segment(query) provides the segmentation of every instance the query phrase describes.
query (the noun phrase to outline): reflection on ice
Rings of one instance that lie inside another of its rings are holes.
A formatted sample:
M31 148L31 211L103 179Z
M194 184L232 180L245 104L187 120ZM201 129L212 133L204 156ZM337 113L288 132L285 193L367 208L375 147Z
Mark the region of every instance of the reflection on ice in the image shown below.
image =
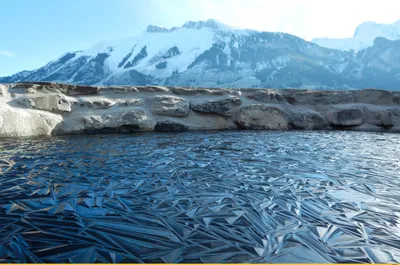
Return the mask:
M194 133L90 136L4 140L0 140L0 262L61 262L88 263L157 262L214 263L238 262L255 263L332 263L336 262L381 263L400 263L400 160L400 135L351 132L200 132Z

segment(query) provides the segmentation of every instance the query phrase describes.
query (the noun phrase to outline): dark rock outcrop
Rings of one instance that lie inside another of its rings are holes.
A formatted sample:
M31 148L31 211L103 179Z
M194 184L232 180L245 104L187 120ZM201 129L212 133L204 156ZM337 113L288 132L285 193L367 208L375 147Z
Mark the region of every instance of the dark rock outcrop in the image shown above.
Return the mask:
M233 109L241 105L241 101L239 98L235 97L234 98L230 98L217 100L199 101L193 102L193 100L190 104L190 108L195 111L198 112L208 114L213 114L230 117Z
M288 124L289 122L289 127L293 129L308 130L320 130L329 128L329 124L326 120L320 113L313 111L305 110L307 111L299 111L290 113Z
M333 112L328 113L328 120L331 125L341 127L354 126L358 126L363 124L364 122L364 118L363 113L364 112L359 109L355 108L351 108L347 109L344 109L332 111Z
M182 131L186 131L188 130L188 126L176 122L170 121L161 121L156 123L154 130L156 132L171 132Z

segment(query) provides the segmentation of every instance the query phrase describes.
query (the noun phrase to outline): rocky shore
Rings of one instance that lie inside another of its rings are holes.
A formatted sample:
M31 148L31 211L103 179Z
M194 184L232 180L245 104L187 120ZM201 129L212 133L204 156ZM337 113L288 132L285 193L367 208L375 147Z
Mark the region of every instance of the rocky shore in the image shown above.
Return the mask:
M400 132L400 92L373 89L345 91L285 90L257 89L216 89L146 86L97 87L72 85L47 82L25 82L27 83L0 84L0 137L15 137L49 135L152 131L163 132L195 130L235 130L239 129L260 130L347 130L393 132Z

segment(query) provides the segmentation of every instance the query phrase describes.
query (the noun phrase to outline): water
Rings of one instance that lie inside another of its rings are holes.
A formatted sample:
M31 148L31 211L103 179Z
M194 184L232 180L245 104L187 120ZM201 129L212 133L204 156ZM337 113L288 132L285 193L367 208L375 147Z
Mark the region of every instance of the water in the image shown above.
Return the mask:
M0 262L184 262L188 263L263 262L315 262L322 263L345 262L400 262L400 134L388 134L351 132L190 132L175 134L136 134L0 140Z

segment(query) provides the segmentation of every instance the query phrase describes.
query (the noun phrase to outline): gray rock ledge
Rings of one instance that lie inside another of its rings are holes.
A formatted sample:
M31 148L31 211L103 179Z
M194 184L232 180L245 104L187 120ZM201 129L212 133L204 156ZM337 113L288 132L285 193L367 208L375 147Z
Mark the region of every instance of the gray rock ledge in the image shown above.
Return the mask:
M217 89L151 86L138 86L104 87L82 86L49 82L25 82L12 84L0 84L0 137L17 137L47 135L105 133L116 132L134 132L145 131L168 132L198 130L330 130L352 130L357 131L400 132L400 92L373 89L346 91L334 91L251 89Z

